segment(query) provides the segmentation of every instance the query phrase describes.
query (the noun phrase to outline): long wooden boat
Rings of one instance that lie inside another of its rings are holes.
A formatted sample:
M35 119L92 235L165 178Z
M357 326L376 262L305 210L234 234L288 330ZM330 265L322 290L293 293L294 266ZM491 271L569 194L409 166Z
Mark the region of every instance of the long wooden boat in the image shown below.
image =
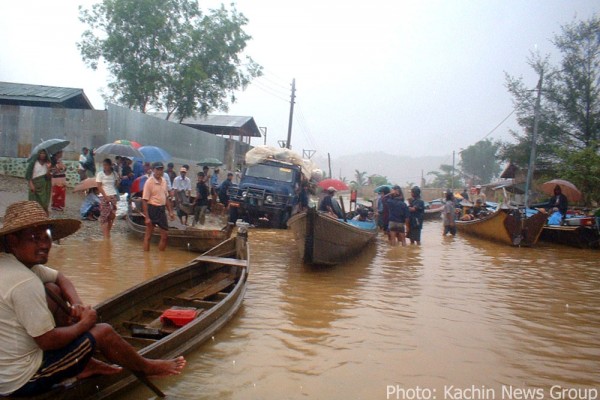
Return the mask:
M362 222L337 220L312 208L305 212L296 214L288 220L287 225L294 233L299 251L305 263L314 264L334 265L361 251L368 243L374 240L378 231L375 221Z
M440 219L442 215L442 212L444 208L443 206L440 206L436 207L432 207L428 209L425 209L423 217L424 220L431 220Z
M541 241L556 243L567 245L580 248L591 248L596 249L600 248L600 232L598 228L593 226L554 226L548 225L543 228L540 238Z
M183 267L161 275L140 284L96 306L98 321L111 324L124 339L138 349L139 353L146 357L154 359L168 359L187 353L211 337L232 318L241 306L246 290L250 257L246 228L240 228L237 237L231 238L196 258ZM76 381L68 386L57 386L51 391L34 399L99 399L110 398L138 383L135 377L127 370L117 375L105 376L96 376ZM182 327L178 327L168 322L163 323L160 318L164 311L171 308L179 309L196 310L196 317Z
M229 225L221 229L200 229L192 227L187 227L182 229L170 227L168 235L168 242L170 246L186 249L195 252L205 252L228 238L231 233L232 226ZM145 227L144 216L135 212L129 212L127 215L127 224L130 231L136 236L143 239L145 232ZM154 229L152 237L152 241L157 242L160 240L160 233L158 229Z
M469 221L456 221L456 227L459 232L485 239L515 246L530 246L535 245L541 233L548 215L543 213L538 213L526 219L521 218L518 210L514 209L509 209L499 208L492 213L486 216Z

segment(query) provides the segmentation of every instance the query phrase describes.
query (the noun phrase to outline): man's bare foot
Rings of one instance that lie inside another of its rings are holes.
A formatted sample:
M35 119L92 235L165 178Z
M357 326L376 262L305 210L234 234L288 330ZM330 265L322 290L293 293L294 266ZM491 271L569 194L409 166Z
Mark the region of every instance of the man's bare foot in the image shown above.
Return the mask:
M85 368L77 377L77 379L83 379L95 375L109 375L121 373L123 369L120 367L107 364L92 357Z
M180 374L186 364L186 361L183 356L181 356L171 360L157 360L147 359L147 366L143 372L149 377L160 377Z

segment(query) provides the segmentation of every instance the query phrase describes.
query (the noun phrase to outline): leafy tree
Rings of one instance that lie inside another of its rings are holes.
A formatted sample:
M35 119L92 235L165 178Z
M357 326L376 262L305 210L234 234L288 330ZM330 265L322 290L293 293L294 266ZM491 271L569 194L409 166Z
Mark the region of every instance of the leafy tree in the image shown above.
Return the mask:
M454 177L453 176L453 165L443 164L439 167L440 171L431 171L426 174L434 176L434 179L430 186L436 188L448 189L449 188L462 186L462 182L459 175L455 169ZM407 186L411 186L414 184L410 184Z
M497 177L501 170L500 165L497 159L497 155L499 144L486 139L487 140L482 140L468 147L461 152L461 160L459 163L463 173L468 176L476 176L480 180L475 183L488 183L495 177Z
M562 155L565 161L564 163L558 165L559 176L572 182L581 190L586 204L591 204L593 201L600 202L600 155L594 148L595 143L590 143L593 144L582 150L568 151L564 151Z
M82 40L77 44L83 59L90 68L96 69L100 61L105 62L113 79L107 84L111 93L108 99L143 112L154 109L167 111L167 119L176 114L180 120L186 117L205 114L216 109L226 110L229 102L235 101L234 91L245 88L251 79L261 75L261 67L250 58L240 58L250 38L242 29L248 20L232 6L229 11L223 6L204 15L193 0L104 0L88 9L80 8L80 20L90 27L82 34Z
M391 184L390 183L387 177L375 174L374 175L370 175L367 179L367 184L375 186L379 186L387 184Z
M536 170L548 177L564 177L569 176L575 180L585 180L584 177L577 178L573 173L585 173L578 168L571 168L575 160L586 161L578 158L583 154L588 154L587 149L598 152L600 136L600 17L595 16L585 21L577 21L562 27L560 33L551 40L561 54L560 66L556 67L551 65L548 56L544 57L534 54L529 58L528 62L538 75L543 76L542 99L538 133L536 165ZM511 132L516 143L502 143L499 154L502 159L509 160L522 167L526 167L529 159L536 93L524 84L522 78L516 78L506 75L507 87L514 100L518 124L523 128L523 132ZM585 190L595 190L586 183L579 182ZM583 162L589 167L590 162Z

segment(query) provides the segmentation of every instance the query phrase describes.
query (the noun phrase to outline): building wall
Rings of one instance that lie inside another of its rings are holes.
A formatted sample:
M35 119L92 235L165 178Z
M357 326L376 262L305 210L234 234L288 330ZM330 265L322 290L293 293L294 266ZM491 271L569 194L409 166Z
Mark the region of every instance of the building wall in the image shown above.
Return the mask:
M65 159L77 159L81 147L97 144L102 144L107 132L107 111L55 108L0 105L0 156L7 157L28 158L33 147L42 141L53 138L65 139L71 142L65 151Z
M71 142L64 152L64 161L77 161L82 146L95 148L118 139L136 140L143 145L152 145L161 147L171 154L175 163L195 165L201 158L217 158L225 163L224 169L231 170L243 162L245 154L251 147L250 145L204 132L182 125L137 112L115 105L109 105L107 110L88 110L0 105L0 155L3 159L0 173L20 176L24 160L28 158L34 146L44 140L55 138L65 139Z

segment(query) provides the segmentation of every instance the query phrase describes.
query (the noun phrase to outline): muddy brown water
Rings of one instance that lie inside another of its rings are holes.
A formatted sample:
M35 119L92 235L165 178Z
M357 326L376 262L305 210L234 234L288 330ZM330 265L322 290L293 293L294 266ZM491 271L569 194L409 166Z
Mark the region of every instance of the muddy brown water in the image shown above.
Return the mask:
M539 244L534 248L513 248L467 237L442 237L440 221L425 222L422 247L392 248L381 237L358 257L336 267L312 268L301 264L290 231L252 230L250 234L252 263L247 294L240 312L227 326L188 357L189 364L183 375L155 382L172 398L201 399L374 399L436 398L511 399L528 392L533 398L592 399L600 390L600 252ZM94 304L129 287L189 261L195 254L173 249L161 254L155 248L144 255L139 239L115 234L110 242L99 240L71 240L53 248L50 262L72 278L86 302ZM147 399L153 396L148 390L140 386L121 398Z

